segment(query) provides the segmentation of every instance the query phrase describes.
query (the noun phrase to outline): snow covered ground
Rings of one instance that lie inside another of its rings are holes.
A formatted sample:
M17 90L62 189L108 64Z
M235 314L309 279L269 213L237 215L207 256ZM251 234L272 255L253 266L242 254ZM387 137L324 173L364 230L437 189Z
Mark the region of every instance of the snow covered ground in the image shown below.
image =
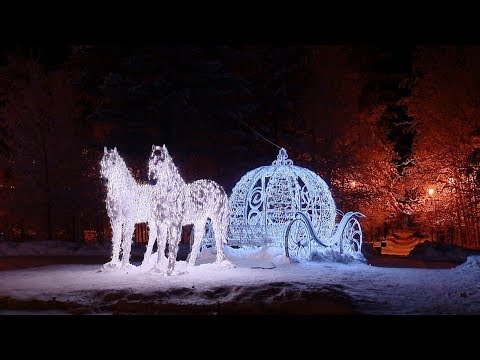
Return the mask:
M0 307L4 314L20 309L58 310L76 314L116 313L167 314L366 314L480 314L480 256L469 256L466 262L452 269L434 269L379 267L368 265L363 257L355 258L343 256L328 251L309 261L294 263L284 256L282 248L264 248L234 249L226 246L225 252L231 263L213 264L215 258L214 249L207 249L201 252L196 266L188 268L183 260L177 263L174 275L166 277L164 269L144 269L134 266L128 269L114 270L101 270L101 265L58 265L16 270L0 271Z

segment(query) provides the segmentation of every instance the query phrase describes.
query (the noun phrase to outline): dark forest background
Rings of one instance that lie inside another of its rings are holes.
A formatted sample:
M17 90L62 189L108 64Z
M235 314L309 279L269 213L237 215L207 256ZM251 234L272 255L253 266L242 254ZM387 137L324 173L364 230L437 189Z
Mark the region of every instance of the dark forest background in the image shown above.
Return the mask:
M3 49L0 59L0 231L7 239L62 239L84 242L86 232L94 232L97 240L107 239L109 227L104 204L106 193L98 170L104 146L117 148L138 181L147 181L147 162L152 144L165 144L186 181L207 178L220 182L229 196L235 184L246 172L259 166L271 164L279 150L268 141L285 148L294 164L306 167L319 174L330 186L338 209L362 211L367 217L362 222L366 240L374 240L383 227L410 227L426 232L435 231L437 239L467 246L479 245L480 197L480 67L480 46L435 45L382 46L336 44L291 46L163 44L143 45L14 46Z

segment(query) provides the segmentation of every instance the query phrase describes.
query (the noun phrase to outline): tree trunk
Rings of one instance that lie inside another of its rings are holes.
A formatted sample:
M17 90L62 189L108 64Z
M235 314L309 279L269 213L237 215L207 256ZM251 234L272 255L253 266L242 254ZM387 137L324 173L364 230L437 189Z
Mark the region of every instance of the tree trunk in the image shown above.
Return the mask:
M480 240L480 235L479 237L480 232L479 225L478 208L478 203L477 192L475 188L475 181L473 181L473 185L472 188L474 203L472 209L473 221L475 228L475 244L478 245Z
M470 237L471 232L469 228L469 217L466 211L468 207L468 201L466 201L464 188L461 185L458 192L459 196L460 208L462 212L462 224L465 228L465 242L467 246L470 245L471 239L471 235Z
M454 194L452 193L453 196L455 200L455 210L457 218L457 223L458 231L460 238L460 243L463 248L464 244L464 238L462 230L462 226L461 215L460 213L461 209L459 199L459 194L458 189L454 188L455 193Z
M53 204L51 190L51 183L49 171L49 166L47 150L45 142L47 142L44 135L41 142L44 161L44 177L46 189L47 210L46 214L47 220L47 240L53 240L53 229L52 210Z

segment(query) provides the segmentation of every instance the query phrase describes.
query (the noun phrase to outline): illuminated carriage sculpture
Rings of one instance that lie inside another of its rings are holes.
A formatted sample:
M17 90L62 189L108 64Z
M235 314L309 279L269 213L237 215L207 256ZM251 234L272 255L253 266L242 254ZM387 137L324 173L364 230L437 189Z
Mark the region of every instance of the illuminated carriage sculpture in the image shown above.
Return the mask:
M295 260L310 258L313 251L328 247L341 253L353 254L361 251L362 233L358 218L365 216L357 212L349 212L344 215L335 209L335 204L328 186L322 178L308 169L294 165L288 157L286 150L281 148L276 160L269 166L262 166L250 171L241 178L235 186L229 199L230 213L230 222L227 236L229 245L243 246L247 245L260 246L284 246L286 255ZM339 223L335 223L337 215L343 215Z

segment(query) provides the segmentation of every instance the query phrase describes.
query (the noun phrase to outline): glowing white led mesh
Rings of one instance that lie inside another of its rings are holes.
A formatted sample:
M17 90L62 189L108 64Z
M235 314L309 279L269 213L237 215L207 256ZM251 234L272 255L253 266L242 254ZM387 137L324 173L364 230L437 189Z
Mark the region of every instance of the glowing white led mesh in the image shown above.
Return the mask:
M129 262L132 238L136 223L147 222L150 229L149 239L153 241L156 236L156 222L153 204L153 186L144 184L138 184L129 171L124 161L118 153L116 147L112 150L108 150L104 147L104 154L101 163L101 176L107 179L107 189L106 206L111 225L112 233L112 254L111 261L103 266L109 267L128 266ZM122 251L122 257L120 261L120 246Z
M194 265L202 243L213 234L216 246L216 263L227 262L222 249L228 238L231 245L270 245L283 246L285 242L285 230L298 211L305 215L316 237L323 243L344 252L359 252L361 245L361 228L356 218L363 214L349 212L336 227L335 221L336 213L335 205L328 186L318 175L307 169L293 165L283 147L272 165L257 168L245 174L235 186L229 199L221 186L213 181L204 179L188 184L183 180L165 146L153 146L148 165L149 179L156 180L156 185L138 184L130 173L125 163L116 150L105 150L101 163L101 175L108 180L106 205L112 228L112 258L107 267L128 266L133 232L136 223L147 222L149 227L149 238L143 264L148 264L156 238L158 251L157 267L161 267L167 243L168 245L168 276L173 272L183 225L193 224L194 239L188 262L190 266ZM303 251L311 238L306 230L299 231L295 228L295 238L288 242ZM212 231L204 240L207 220ZM123 252L120 260L120 246ZM303 235L297 241L298 234Z
M181 237L181 230L183 225L194 224L194 241L188 261L189 266L194 265L200 249L201 242L205 234L205 227L208 217L211 221L216 244L216 264L226 260L223 251L223 247L225 243L229 217L228 198L222 187L213 181L202 179L188 184L183 180L165 146L153 146L148 165L149 178L157 181L153 189L154 216L169 232L168 241L169 249L167 274L171 274L174 268L178 247ZM150 236L146 254L150 253L153 246L154 239ZM158 242L159 249L164 249L166 243Z
M194 265L200 249L201 242L204 236L207 219L210 219L216 242L216 263L228 262L223 253L223 246L226 241L229 214L228 207L228 197L221 186L210 180L199 180L187 185L179 174L177 169L165 146L153 146L148 166L149 178L156 180L156 185L138 184L133 177L115 148L111 150L104 149L104 155L101 161L101 176L107 179L107 191L106 206L112 229L112 260L105 267L128 266L135 223L147 222L149 227L149 240L142 265L148 264L154 243L157 238L158 255L157 266L161 267L167 242L169 247L167 275L173 272L183 225L194 224L194 241L188 261L189 266ZM120 261L120 245L122 250L122 258Z
M318 237L323 238L330 237L334 230L336 211L335 204L328 186L320 176L305 168L293 165L292 159L288 159L287 151L283 147L272 165L259 167L245 174L236 184L229 199L230 211L230 223L228 235L228 240L230 244L251 245L272 245L283 246L285 229L288 224L295 216L296 211L302 211L308 216Z

